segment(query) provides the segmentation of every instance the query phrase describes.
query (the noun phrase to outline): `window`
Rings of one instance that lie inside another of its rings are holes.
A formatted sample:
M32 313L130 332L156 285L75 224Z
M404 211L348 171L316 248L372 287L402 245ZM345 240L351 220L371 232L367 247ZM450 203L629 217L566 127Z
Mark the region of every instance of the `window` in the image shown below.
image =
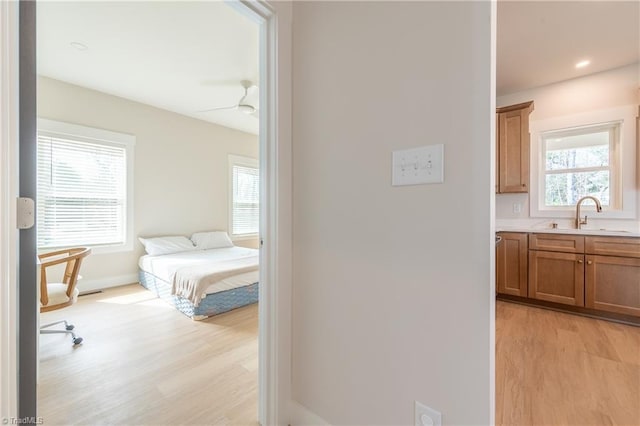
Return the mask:
M259 171L256 159L229 155L230 183L231 183L230 212L230 228L232 237L254 237L258 234L259 228Z
M131 199L132 178L131 173L133 137L126 135L46 120L38 120L37 162L37 201L38 249L49 249L81 245L129 248L132 246L131 229L132 204Z
M544 132L542 136L542 156L544 163L544 178L543 182L545 207L559 207L574 206L581 197L588 195L597 197L601 202L603 206L617 207L619 203L619 167L615 167L618 163L615 153L618 152L620 121L598 125Z
M530 217L563 218L575 218L575 203L583 196L590 195L600 198L605 208L595 216L599 219L636 219L640 200L636 180L637 137L636 130L638 111L637 104L582 112L570 115L561 115L530 121L531 159Z

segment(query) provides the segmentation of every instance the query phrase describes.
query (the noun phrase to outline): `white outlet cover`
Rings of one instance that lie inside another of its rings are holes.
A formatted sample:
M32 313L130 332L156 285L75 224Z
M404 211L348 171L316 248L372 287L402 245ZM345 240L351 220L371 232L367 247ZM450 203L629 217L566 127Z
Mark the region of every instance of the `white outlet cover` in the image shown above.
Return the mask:
M442 414L439 412L417 401L414 401L415 404L414 409L414 414L415 426L442 426Z
M443 183L444 179L444 144L436 144L403 150L393 151L392 156L392 186L424 184L433 183Z

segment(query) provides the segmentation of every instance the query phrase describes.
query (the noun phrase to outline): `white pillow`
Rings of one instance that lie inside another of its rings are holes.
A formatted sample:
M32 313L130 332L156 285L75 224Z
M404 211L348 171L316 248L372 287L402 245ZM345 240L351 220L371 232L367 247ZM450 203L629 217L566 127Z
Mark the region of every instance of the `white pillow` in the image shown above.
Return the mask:
M150 255L162 255L188 251L195 250L195 248L191 240L184 236L164 236L166 237L142 238L138 238L140 242L144 245L146 252Z
M234 245L226 232L222 231L212 231L210 232L206 232L194 233L191 238L197 249L209 249L220 248L233 247Z

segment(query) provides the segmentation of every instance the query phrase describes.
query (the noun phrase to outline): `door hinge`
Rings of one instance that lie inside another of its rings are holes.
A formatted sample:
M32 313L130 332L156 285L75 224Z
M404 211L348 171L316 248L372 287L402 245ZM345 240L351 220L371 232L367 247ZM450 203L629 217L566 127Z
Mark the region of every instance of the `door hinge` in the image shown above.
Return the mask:
M29 229L34 226L35 218L35 204L33 199L25 197L19 197L17 200L17 229Z

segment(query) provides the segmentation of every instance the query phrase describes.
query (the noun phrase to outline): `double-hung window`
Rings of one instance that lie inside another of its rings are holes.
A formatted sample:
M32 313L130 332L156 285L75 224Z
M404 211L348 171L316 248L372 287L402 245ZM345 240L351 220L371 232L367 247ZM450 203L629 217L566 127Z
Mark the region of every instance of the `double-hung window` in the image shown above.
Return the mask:
M37 240L39 249L50 249L73 246L107 247L111 249L129 249L132 244L132 181L131 170L134 138L128 135L47 120L38 120L37 162Z
M582 197L589 195L598 198L604 207L603 211L595 216L599 219L637 219L638 195L636 177L637 139L636 130L638 115L638 105L629 105L589 111L570 115L550 117L530 122L531 140L531 168L530 217L574 218L576 202Z
M576 128L542 132L542 157L544 164L544 179L542 180L545 208L560 208L575 205L580 198L587 195L597 197L605 207L617 208L620 203L620 178L617 154L619 150L620 130L620 121Z
M229 161L230 183L230 232L233 238L245 238L256 237L259 231L259 196L260 178L257 160L251 158L229 155Z

